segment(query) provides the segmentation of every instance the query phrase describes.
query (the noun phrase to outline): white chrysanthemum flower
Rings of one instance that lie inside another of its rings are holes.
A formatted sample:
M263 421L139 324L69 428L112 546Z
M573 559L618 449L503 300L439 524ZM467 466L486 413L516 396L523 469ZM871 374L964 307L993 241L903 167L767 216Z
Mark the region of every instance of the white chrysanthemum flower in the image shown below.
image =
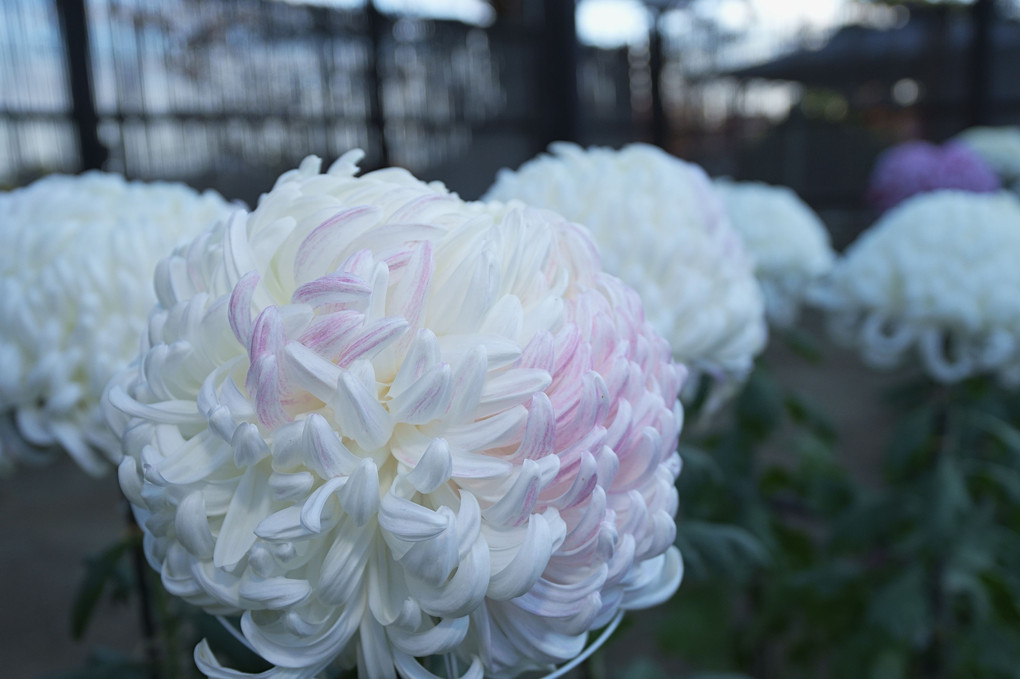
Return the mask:
M796 321L806 287L831 269L835 258L828 232L819 217L790 188L755 182L736 182L720 179L714 183L722 198L733 226L742 238L745 247L756 261L756 272L764 294L768 319L775 326L788 327Z
M592 229L606 269L632 286L640 293L650 323L670 341L676 358L731 384L742 379L751 368L754 356L763 349L767 334L761 290L754 276L754 265L728 221L723 205L702 169L646 144L633 144L618 151L605 148L583 149L573 144L557 143L546 153L526 163L516 172L503 169L485 197L490 200L518 200L555 211Z
M323 176L314 156L281 177L252 214L239 212L160 264L155 280L160 304L151 319L143 359L108 389L109 415L125 446L119 479L146 533L145 550L168 590L214 613L241 614L241 631L254 650L278 668L272 676L309 677L330 663L357 664L365 677L429 677L416 658L449 653L470 666L468 676L508 677L568 660L582 651L588 630L606 624L618 611L653 606L675 592L682 567L674 542L678 459L675 448L682 413L676 399L685 369L671 360L669 346L645 323L638 295L602 270L586 230L542 209L463 202L438 184L425 185L398 168L356 177L358 153L345 155ZM236 677L200 645L195 660L210 677Z
M1020 127L1007 127L973 127L959 134L955 139L968 146L982 158L999 177L1004 186L1020 194Z
M137 355L139 338L156 298L151 283L156 263L182 239L192 237L224 216L232 208L212 191L201 195L181 184L126 182L121 176L92 172L79 176L50 176L0 197L0 294L4 301L0 308L0 418L6 420L0 432L0 458L10 465L27 454L31 447L62 447L89 473L100 474L110 467L104 456L119 459L119 445L107 428L99 404L102 391L113 374Z
M858 346L866 362L877 367L896 367L915 345L927 371L939 382L954 382L979 373L997 373L1008 383L1020 379L1020 282L1020 203L1010 193L986 194L944 191L915 196L886 214L848 249L817 294L818 302L830 310L830 325L835 337Z

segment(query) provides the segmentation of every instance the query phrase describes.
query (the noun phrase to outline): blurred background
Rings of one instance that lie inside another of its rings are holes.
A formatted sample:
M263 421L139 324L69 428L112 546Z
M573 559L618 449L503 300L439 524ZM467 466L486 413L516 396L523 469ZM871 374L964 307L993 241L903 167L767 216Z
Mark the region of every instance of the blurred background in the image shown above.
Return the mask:
M1020 122L1020 0L973 0L969 2L872 2L844 0L297 0L1 0L0 5L0 189L22 186L45 174L99 168L132 178L177 180L253 204L279 174L314 153L330 162L352 147L366 150L365 169L401 165L423 179L440 180L469 200L481 196L502 166L515 168L556 140L613 146L644 140L704 166L709 173L790 186L820 214L840 250L876 218L862 198L877 154L895 144L915 137L940 142L974 125L1005 125ZM93 648L107 646L131 653L140 639L136 610L103 599L86 637L76 643L68 635L70 610L84 572L80 559L117 539L122 522L115 481L84 479L68 459L53 467L25 470L0 485L0 660L4 676L127 676L52 673L83 663ZM838 463L877 485L879 446L893 427L891 414L874 395L900 378L861 371L855 358L830 353L823 371L799 362L781 344L768 350L789 385L809 393L832 417L843 449L861 453ZM592 676L689 676L690 653L670 647L702 643L696 632L726 626L718 620L692 620L669 609L642 615L588 672ZM694 588L689 609L701 615L715 590ZM784 676L783 664L756 659L757 677ZM724 658L737 653L723 641L705 638L703 648ZM882 677L917 676L894 668Z
M1020 114L1020 82L1012 68L1020 57L1020 4L1014 0L885 3L843 0L408 0L284 2L269 0L5 0L0 6L0 186L18 186L46 173L101 168L134 178L179 180L251 202L282 172L311 152L330 160L354 146L367 150L367 168L396 164L428 179L440 179L468 200L480 196L500 166L515 167L558 139L610 146L643 139L702 165L711 173L788 185L823 216L840 246L861 227L860 200L875 154L892 143L917 136L938 142L969 126L1014 121Z

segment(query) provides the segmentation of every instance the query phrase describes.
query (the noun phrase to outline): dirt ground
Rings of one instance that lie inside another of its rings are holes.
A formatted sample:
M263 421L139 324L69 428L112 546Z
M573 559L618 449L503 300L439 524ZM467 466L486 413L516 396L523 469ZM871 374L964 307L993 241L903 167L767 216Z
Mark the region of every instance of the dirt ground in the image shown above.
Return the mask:
M71 611L75 593L85 574L84 559L113 544L124 533L124 506L113 474L99 480L86 476L68 457L45 467L21 467L9 478L0 481L0 599L4 613L0 618L0 665L3 677L24 678L42 677L82 665L92 646L104 646L130 652L141 642L136 610L103 601L86 636L80 643L71 639Z

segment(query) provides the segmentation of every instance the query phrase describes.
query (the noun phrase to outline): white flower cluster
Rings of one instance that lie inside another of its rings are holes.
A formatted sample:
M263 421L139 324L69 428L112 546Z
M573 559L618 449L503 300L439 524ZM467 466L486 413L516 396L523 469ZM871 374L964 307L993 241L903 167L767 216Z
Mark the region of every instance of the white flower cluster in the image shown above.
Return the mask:
M764 348L767 335L762 292L754 276L754 265L726 216L725 209L702 168L678 159L651 145L634 144L617 151L605 148L584 149L569 143L556 143L544 154L526 163L516 172L503 169L485 198L504 201L514 199L553 210L591 229L607 270L623 279L640 293L651 324L670 341L676 358L728 382L739 381L750 370L754 356Z
M819 217L790 188L755 182L736 182L720 179L713 182L722 198L733 226L742 238L745 247L756 261L756 272L765 297L766 312L770 323L778 327L788 327L796 321L807 286L831 269L835 258L828 232Z
M137 355L138 339L155 300L151 279L156 263L182 239L193 236L229 212L230 206L216 193L199 194L182 184L127 182L117 175L92 172L79 176L50 176L0 197L0 336L0 416L5 420L0 441L0 459L10 466L34 447L62 446L88 473L100 474L110 467L104 456L118 455L119 445L106 426L99 405L101 393L112 375Z
M943 191L915 196L885 215L849 248L817 294L817 301L830 310L830 327L835 337L858 347L867 363L879 367L896 367L915 345L926 369L938 381L950 383L981 373L996 373L1008 384L1020 380L1020 208L1020 202L1009 193L979 194L966 192Z
M238 212L160 264L155 279L160 304L150 319L144 355L108 390L109 418L125 445L119 480L145 531L145 552L169 591L214 613L238 614L246 642L277 668L261 676L311 677L336 660L371 677L433 677L418 659L440 653L457 659L470 677L510 677L575 658L585 646L587 634L625 610L654 606L675 592L683 568L674 542L680 408L676 398L686 371L645 321L638 295L602 270L586 230L542 209L463 202L438 184L423 184L401 169L388 169L357 177L356 151L322 173L314 156L281 177L252 213ZM220 665L203 642L195 660L209 677L240 677Z
M1020 194L1020 127L1010 127L976 127L966 130L957 136L956 140L968 146L984 160L999 177L1004 187Z

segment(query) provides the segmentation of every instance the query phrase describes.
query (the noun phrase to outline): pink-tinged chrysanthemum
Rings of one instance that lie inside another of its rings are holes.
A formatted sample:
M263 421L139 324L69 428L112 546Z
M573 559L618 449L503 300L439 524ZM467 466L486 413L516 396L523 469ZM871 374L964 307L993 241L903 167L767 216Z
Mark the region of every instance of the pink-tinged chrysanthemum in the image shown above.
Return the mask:
M110 468L109 458L119 460L119 445L106 426L99 404L102 391L111 377L137 355L139 338L155 300L151 280L156 263L183 239L192 237L228 213L231 207L216 193L200 194L181 184L128 182L118 175L93 172L78 176L48 176L27 187L0 195L0 346L0 466L8 466L50 447L62 447L88 472L97 475Z
M471 676L509 677L562 662L581 653L589 630L607 624L619 611L651 606L671 596L680 581L681 561L674 544L680 410L676 398L685 370L671 360L669 345L646 325L638 296L602 269L587 231L548 211L463 202L438 184L423 184L401 169L387 169L356 178L358 154L351 153L322 175L315 157L282 176L253 213L237 213L160 264L155 281L160 304L152 316L143 355L108 391L109 415L125 446L119 479L146 534L146 551L168 590L215 613L240 614L243 637L284 677L310 677L331 663L356 664L365 677L428 677L417 659L434 654L451 654ZM212 677L238 676L221 667L203 643L195 652L200 668Z
M972 150L964 144L951 142L939 146L923 141L910 141L888 149L878 157L870 178L867 198L877 209L884 212L915 195L932 191L950 189L980 193L994 192L1000 188L1000 182L990 167Z
M650 322L671 344L676 359L714 377L721 385L713 401L721 401L749 373L755 356L764 348L767 336L763 295L754 274L754 263L730 223L721 200L704 171L653 146L635 143L618 150L596 147L585 149L570 143L554 143L547 154L541 154L514 171L503 169L485 198L503 201L517 200L557 212L591 229L607 270L635 288L641 296Z

